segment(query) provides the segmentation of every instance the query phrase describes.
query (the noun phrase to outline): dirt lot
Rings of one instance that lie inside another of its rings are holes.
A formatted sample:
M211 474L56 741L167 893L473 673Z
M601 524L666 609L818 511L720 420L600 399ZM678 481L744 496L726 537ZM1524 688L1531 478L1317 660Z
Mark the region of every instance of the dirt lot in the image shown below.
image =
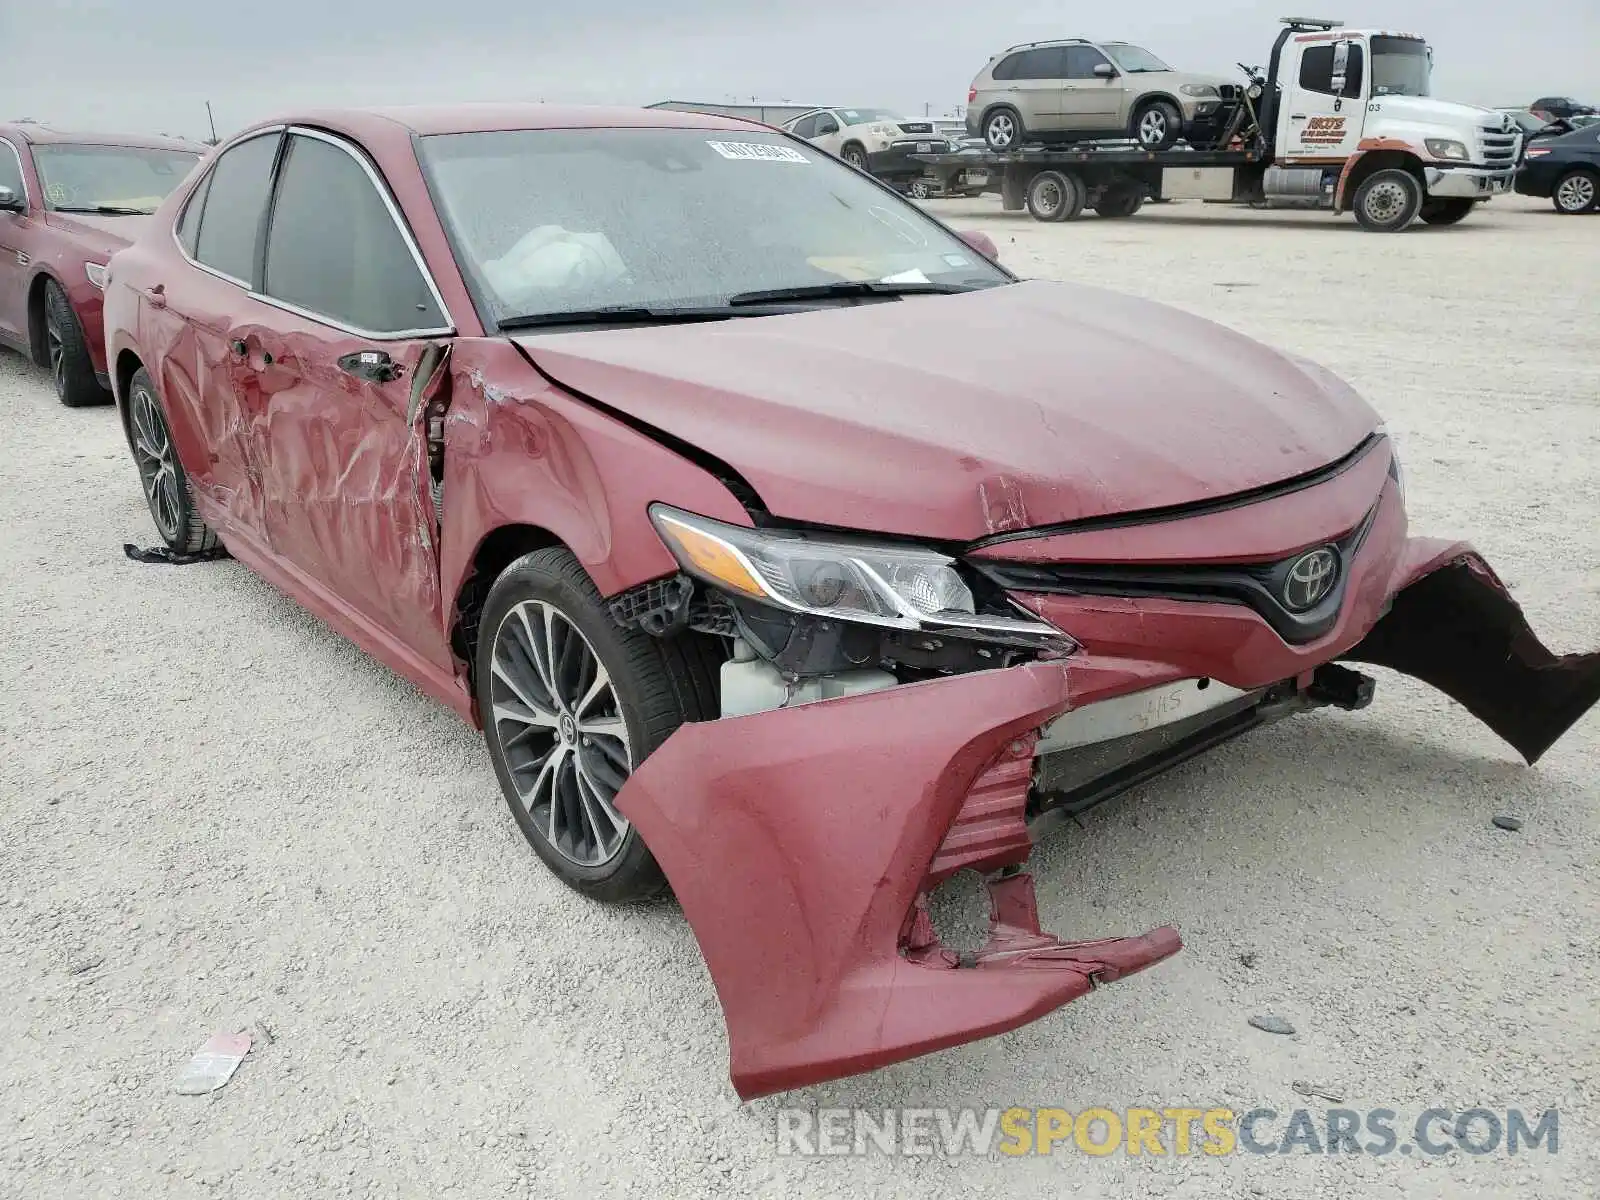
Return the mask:
M1592 714L1534 770L1437 694L1385 676L1368 711L1300 718L1255 735L1100 810L1035 854L1046 925L1083 937L1178 922L1189 946L1177 959L1012 1034L801 1094L740 1106L728 1086L721 1014L691 935L672 906L617 912L583 902L552 881L512 826L476 735L233 562L180 568L128 563L120 545L154 538L112 411L58 408L41 371L0 353L0 424L12 431L0 467L0 564L9 610L0 658L0 1196L112 1196L759 1196L1572 1197L1600 1195L1600 716ZM1331 366L1385 411L1406 463L1414 527L1476 540L1558 650L1600 642L1600 219L1557 219L1545 205L1502 200L1457 228L1380 238L1318 214L1267 215L1178 203L1124 221L1044 226L984 199L931 206L959 226L987 228L1020 273L1092 281L1187 307ZM1426 1108L1561 1110L1557 1155L1125 1157L792 1159L773 1149L778 1105L1310 1108L1334 1107L1291 1090L1295 1079L1323 1084L1353 1109L1394 1108L1406 1122ZM174 1095L171 1078L212 1031L253 1028L257 1045L229 1087L206 1100ZM1270 1036L1245 1024L1264 1012L1292 1021L1297 1037ZM1526 820L1520 834L1490 827L1500 812Z

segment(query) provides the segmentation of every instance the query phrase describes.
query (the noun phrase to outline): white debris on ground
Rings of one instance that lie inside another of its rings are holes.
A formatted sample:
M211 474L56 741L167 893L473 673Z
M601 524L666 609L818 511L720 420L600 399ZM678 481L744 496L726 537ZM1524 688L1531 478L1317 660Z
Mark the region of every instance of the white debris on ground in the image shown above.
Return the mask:
M236 564L136 565L121 545L155 541L114 412L59 408L43 372L0 352L0 569L7 611L0 669L0 1195L40 1200L113 1196L761 1196L1570 1197L1600 1193L1600 717L1592 714L1532 770L1448 700L1385 675L1370 710L1298 718L1253 735L1093 813L1035 854L1045 924L1077 938L1179 923L1188 946L1179 956L1010 1035L786 1097L738 1105L728 1085L720 1009L691 935L672 906L608 911L556 884L513 827L476 734ZM1318 213L1255 213L1188 203L1149 208L1131 220L1042 225L984 199L930 205L953 224L986 229L1018 272L1078 279L1175 303L1322 362L1354 382L1386 414L1405 460L1414 528L1477 542L1558 650L1600 642L1600 218L1557 218L1545 204L1499 200L1458 227L1378 237ZM1423 1157L1055 1157L972 1161L777 1158L774 1131L779 1105L1312 1108L1332 1107L1306 1081L1350 1108L1560 1109L1559 1154ZM172 1078L211 1031L269 1027L229 1086L206 1098L174 1095ZM1298 1032L1274 1037L1246 1023L1272 1013ZM1526 822L1514 835L1489 824L1504 812Z

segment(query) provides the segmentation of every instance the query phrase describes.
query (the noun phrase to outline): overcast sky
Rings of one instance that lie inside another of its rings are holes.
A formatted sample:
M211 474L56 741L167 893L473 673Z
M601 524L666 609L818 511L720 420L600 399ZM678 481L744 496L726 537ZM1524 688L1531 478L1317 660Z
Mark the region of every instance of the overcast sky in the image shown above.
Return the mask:
M882 106L939 115L964 102L967 85L991 53L1011 43L1059 35L1113 38L1141 43L1179 67L1229 75L1236 60L1264 63L1280 16L1303 0L1162 0L1098 5L1052 0L871 0L826 4L740 0L262 0L246 5L227 0L0 0L0 119L31 117L70 127L204 136L206 99L212 100L221 135L276 112L305 106L513 99L642 104L665 98L723 101L736 98ZM1435 95L1488 105L1525 104L1540 94L1571 94L1600 104L1600 0L1531 5L1487 0L1345 0L1309 14L1424 35L1436 49Z

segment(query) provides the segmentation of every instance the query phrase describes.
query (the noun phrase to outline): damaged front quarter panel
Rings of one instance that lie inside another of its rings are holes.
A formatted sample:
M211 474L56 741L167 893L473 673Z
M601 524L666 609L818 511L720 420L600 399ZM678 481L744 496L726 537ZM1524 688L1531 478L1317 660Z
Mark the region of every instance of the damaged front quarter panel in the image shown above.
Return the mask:
M1018 1027L1088 992L1177 952L1177 931L1164 927L1138 938L1067 944L1039 930L1029 876L1014 873L991 882L991 941L967 962L937 945L924 900L937 881L964 867L992 873L1021 865L1031 848L1023 818L1036 730L1068 705L1067 669L1061 662L1038 662L681 727L639 767L618 795L618 808L640 831L665 872L701 947L725 1014L733 1085L744 1099L857 1073Z

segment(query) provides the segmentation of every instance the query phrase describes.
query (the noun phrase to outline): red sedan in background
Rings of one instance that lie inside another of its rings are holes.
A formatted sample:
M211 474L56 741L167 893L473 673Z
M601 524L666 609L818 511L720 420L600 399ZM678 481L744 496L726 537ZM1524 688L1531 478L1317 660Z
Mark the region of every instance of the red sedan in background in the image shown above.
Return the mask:
M50 369L58 399L72 407L110 401L103 337L102 296L107 258L136 238L151 214L197 164L206 147L172 139L64 132L36 123L0 124L0 341Z
M504 798L533 849L569 885L601 900L645 897L670 883L703 950L728 1023L733 1083L746 1097L852 1073L1012 1028L1176 952L1177 931L1072 943L1041 930L1028 874L1031 818L1085 807L1262 723L1323 706L1364 707L1375 682L1344 662L1378 662L1430 682L1534 761L1600 698L1600 655L1550 655L1486 563L1468 545L1409 537L1399 459L1374 410L1329 372L1194 316L1093 287L1015 279L983 238L958 236L868 176L786 134L733 119L660 111L469 107L308 113L252 128L231 139L112 263L105 318L117 399L156 528L172 549L194 553L221 539L233 555L483 730ZM940 944L927 913L929 891L963 868L986 873L993 908L989 943L965 957Z

